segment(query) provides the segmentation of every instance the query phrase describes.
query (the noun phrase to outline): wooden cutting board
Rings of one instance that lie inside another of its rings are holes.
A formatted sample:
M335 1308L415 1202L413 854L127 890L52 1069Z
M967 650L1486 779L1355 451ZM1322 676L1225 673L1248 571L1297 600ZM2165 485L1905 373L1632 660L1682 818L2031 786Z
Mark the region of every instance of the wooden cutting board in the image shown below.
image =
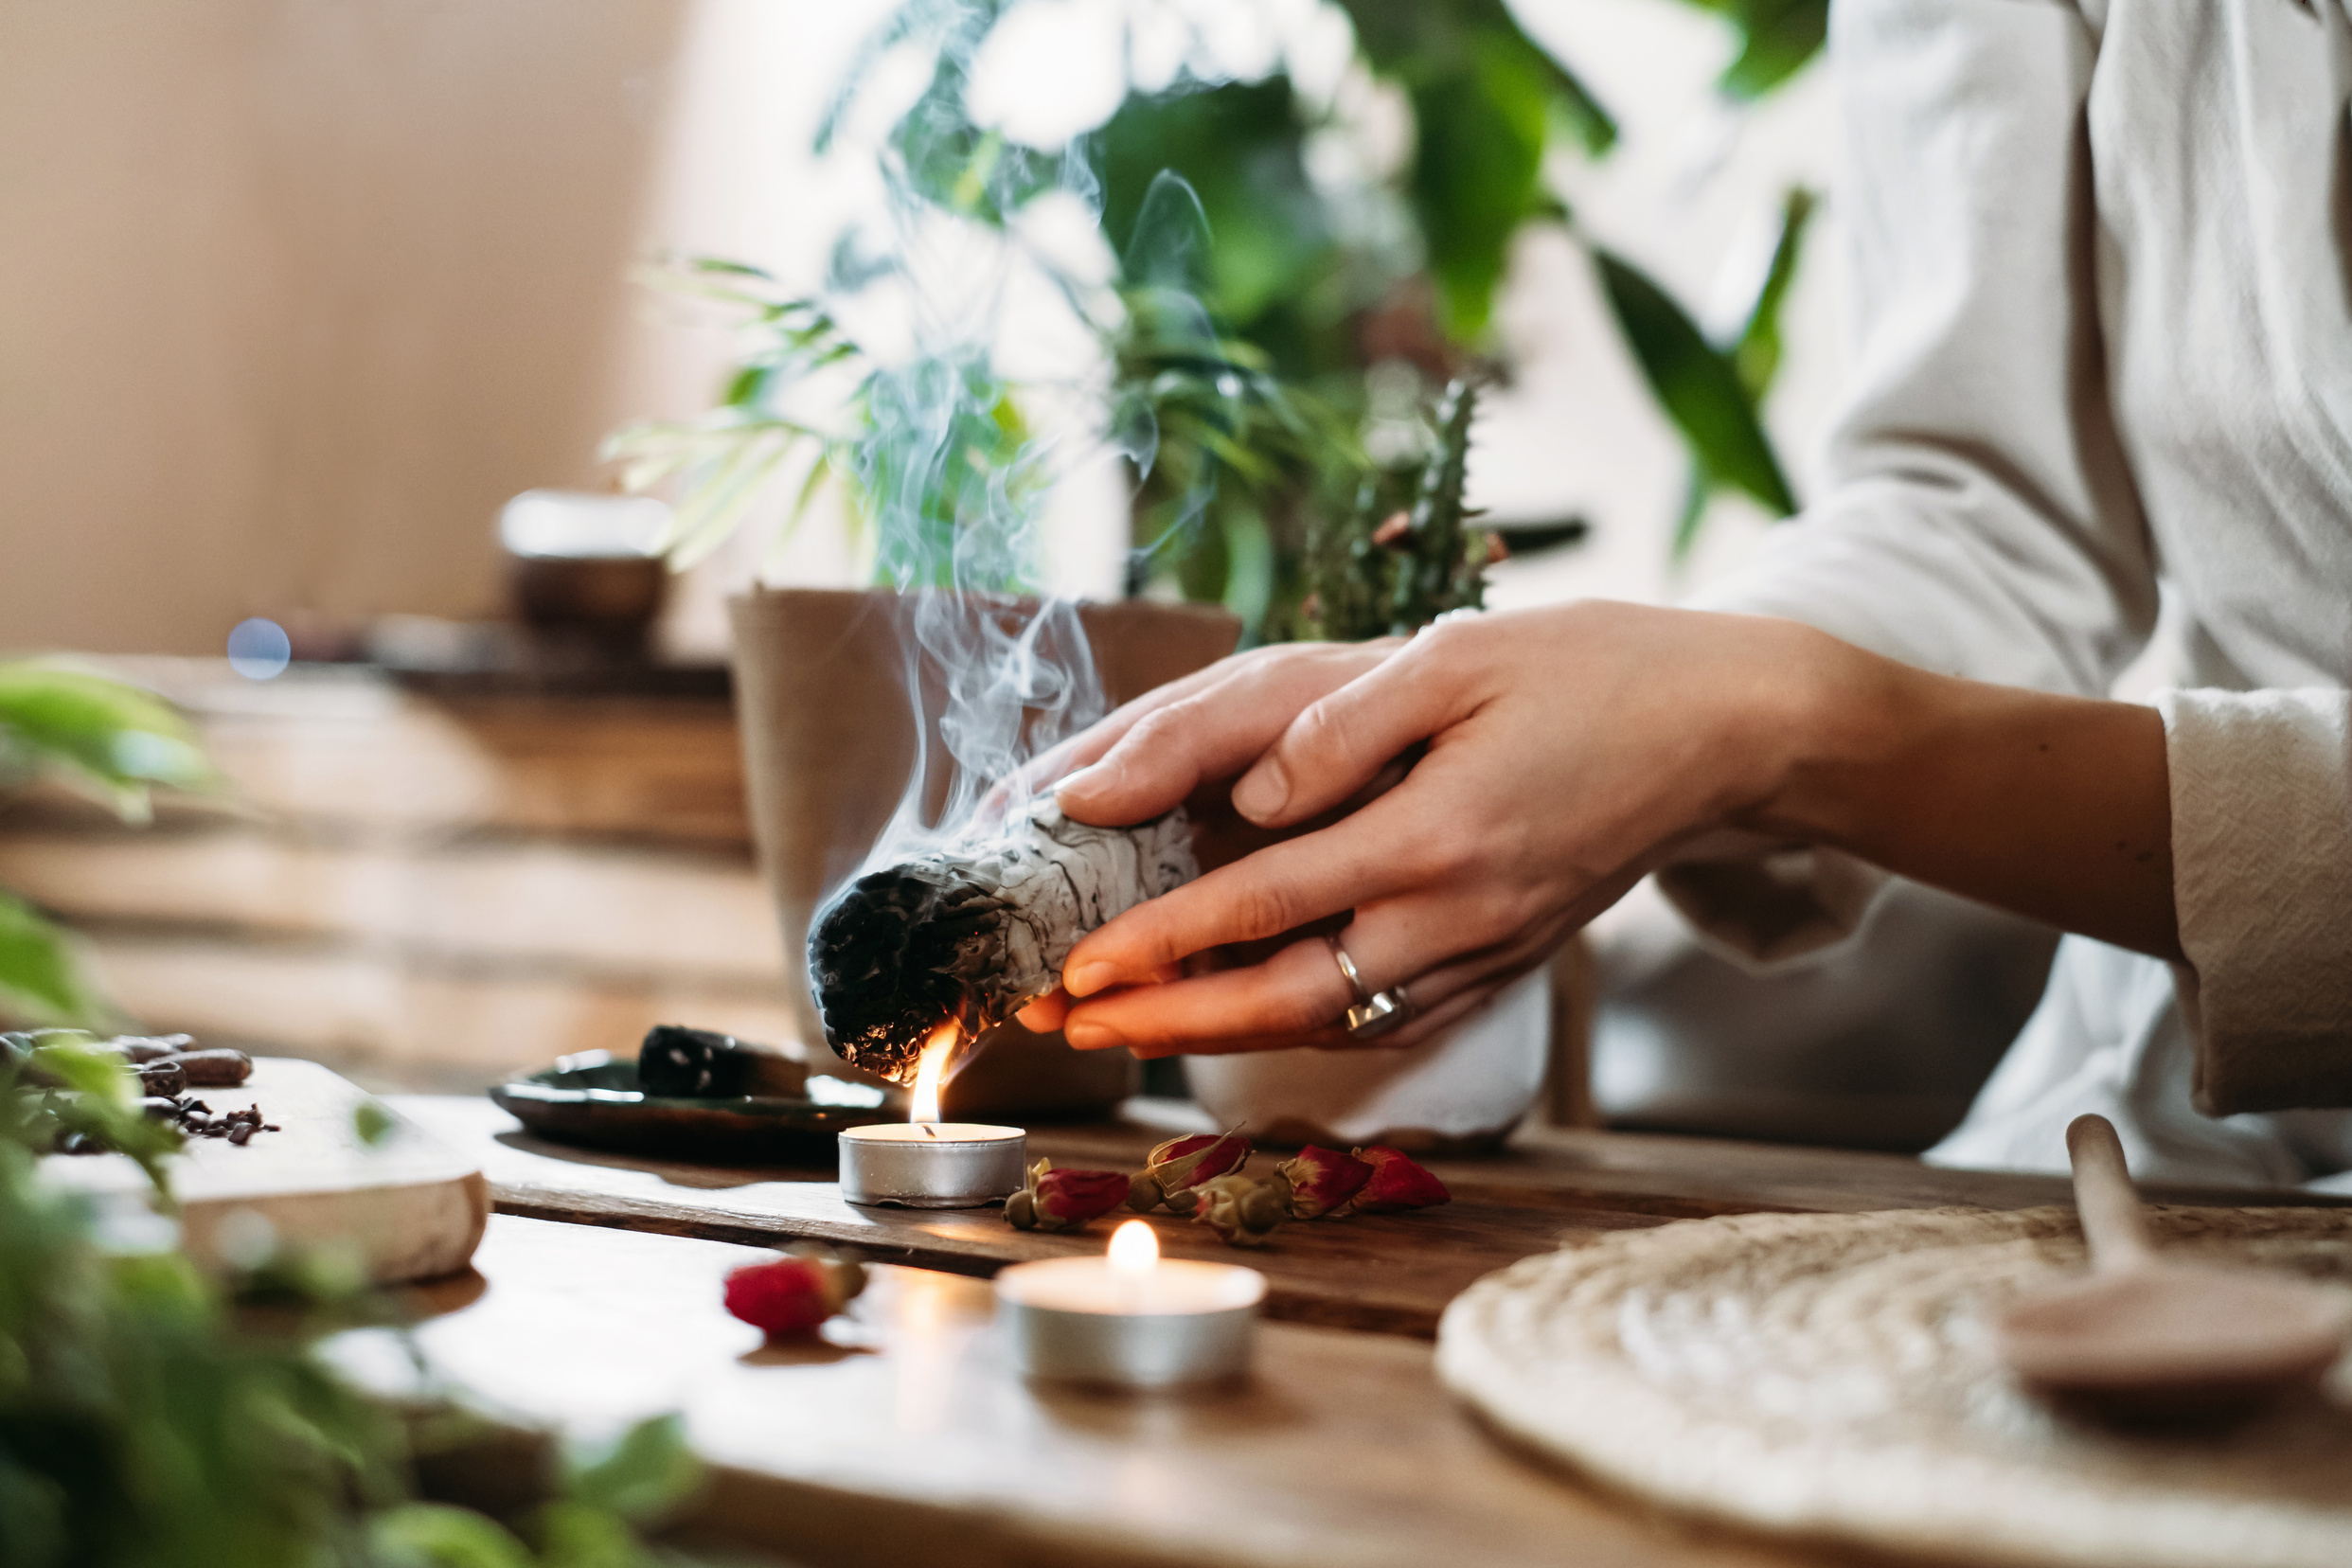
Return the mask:
M454 1150L343 1078L313 1061L262 1057L242 1087L191 1091L218 1114L255 1104L281 1131L259 1133L241 1148L223 1139L194 1138L169 1162L172 1185L181 1202L183 1244L207 1269L252 1255L271 1238L300 1247L356 1246L371 1277L380 1284L437 1277L465 1269L484 1231L490 1208L489 1189L476 1161ZM43 1161L46 1179L119 1203L126 1216L142 1213L150 1184L131 1160L118 1156L53 1156ZM372 1145L361 1138L355 1114L374 1103L388 1122L383 1135Z

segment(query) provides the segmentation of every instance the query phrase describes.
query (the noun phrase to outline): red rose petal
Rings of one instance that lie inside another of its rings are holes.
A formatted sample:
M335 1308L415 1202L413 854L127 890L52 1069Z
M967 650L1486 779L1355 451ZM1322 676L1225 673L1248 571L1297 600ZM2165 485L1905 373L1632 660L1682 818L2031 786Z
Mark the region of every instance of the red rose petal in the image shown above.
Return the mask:
M1130 1175L1115 1171L1052 1169L1043 1173L1035 1183L1035 1203L1039 1213L1069 1225L1081 1224L1111 1211L1128 1200L1131 1188Z
M1450 1201L1450 1194L1440 1180L1402 1152L1386 1145L1355 1149L1353 1156L1372 1166L1372 1175L1349 1203L1351 1212L1367 1213L1395 1212L1441 1204Z
M816 1329L834 1311L826 1291L822 1266L809 1259L787 1257L736 1269L725 1279L724 1303L728 1312L774 1336L807 1333Z

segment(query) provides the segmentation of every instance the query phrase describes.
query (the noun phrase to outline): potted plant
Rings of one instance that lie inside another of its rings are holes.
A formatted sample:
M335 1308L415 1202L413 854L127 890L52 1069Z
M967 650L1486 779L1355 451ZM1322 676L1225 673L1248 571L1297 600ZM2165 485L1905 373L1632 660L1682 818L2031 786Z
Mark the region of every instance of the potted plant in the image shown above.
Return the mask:
M806 1049L823 1039L801 956L816 907L893 826L950 827L968 798L1043 744L1123 702L1232 652L1241 630L1238 618L1214 606L1136 600L1048 608L1036 594L1035 515L1050 478L1028 406L1063 389L1017 383L962 347L886 364L845 330L824 299L789 294L757 268L708 259L679 263L668 281L742 312L750 342L717 407L691 422L633 427L608 444L634 489L685 470L689 479L671 531L672 562L692 565L739 527L760 497L789 479L797 492L780 526L795 528L822 486L839 485L867 547L872 587L747 588L730 601L738 703L755 836L786 948L789 997ZM1028 1112L1099 1110L1130 1092L1131 1062L1078 1054L1012 1027L951 1094L966 1113L1008 1100ZM1145 384L1127 378L1096 389L1111 418L1149 419L1155 408L1200 399L1202 385L1254 372L1208 339L1188 344L1184 365L1159 362ZM974 734L1006 719L1010 724L991 741Z

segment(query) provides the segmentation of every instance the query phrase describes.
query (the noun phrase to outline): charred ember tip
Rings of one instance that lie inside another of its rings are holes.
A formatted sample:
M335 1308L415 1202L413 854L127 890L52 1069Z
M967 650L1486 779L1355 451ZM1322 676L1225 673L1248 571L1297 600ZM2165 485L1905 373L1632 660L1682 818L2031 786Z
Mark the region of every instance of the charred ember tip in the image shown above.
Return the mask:
M931 866L903 864L862 876L835 898L813 924L810 944L811 976L829 1043L850 1064L901 1083L913 1081L924 1042L944 1019L954 1018L974 1033L989 1010L976 973L982 926L1001 917L1001 905L973 888L935 876Z
M838 893L812 923L809 945L811 982L829 1044L849 1063L902 1083L913 1080L925 1039L944 1021L953 1020L975 1036L1058 984L1062 963L1079 937L1127 910L1198 875L1187 825L1181 811L1131 829L1105 829L1069 822L1046 796L996 835L961 840L865 873Z

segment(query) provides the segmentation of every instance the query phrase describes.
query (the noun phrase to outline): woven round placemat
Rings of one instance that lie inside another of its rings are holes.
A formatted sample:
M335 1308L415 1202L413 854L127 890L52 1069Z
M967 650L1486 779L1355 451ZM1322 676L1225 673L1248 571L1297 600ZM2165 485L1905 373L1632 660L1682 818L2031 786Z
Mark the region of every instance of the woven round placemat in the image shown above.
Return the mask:
M2023 1393L1995 1357L1990 1322L2006 1301L2085 1265L2072 1209L1935 1210L1842 1215L1761 1215L1684 1221L1526 1260L1473 1285L1446 1310L1437 1355L1442 1379L1504 1429L1601 1480L1678 1507L1746 1525L1941 1557L2036 1564L2134 1564L2144 1568L2345 1568L2352 1563L2352 1360L2337 1367L2326 1386L2216 1433L2130 1433L2066 1417ZM2154 1208L2150 1227L2167 1252L2287 1269L2352 1292L2352 1210Z

